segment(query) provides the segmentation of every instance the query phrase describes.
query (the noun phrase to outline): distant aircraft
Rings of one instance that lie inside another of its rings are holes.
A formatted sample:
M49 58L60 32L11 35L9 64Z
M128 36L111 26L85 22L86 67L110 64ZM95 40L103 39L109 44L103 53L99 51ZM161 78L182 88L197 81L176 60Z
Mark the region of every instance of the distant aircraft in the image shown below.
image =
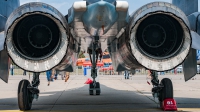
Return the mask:
M90 84L89 94L93 95L96 91L96 95L100 95L100 83L95 81L97 74L96 64L99 58L102 58L102 54L107 48L110 53L114 69L119 72L126 70L134 71L139 68L145 68L151 70L153 74L156 71L164 71L172 69L183 63L183 69L186 82L187 81L196 74L196 49L200 50L200 26L200 13L198 12L198 0L172 0L172 4L163 2L155 2L147 4L143 6L130 15L129 16L128 8L132 6L125 1L107 0L87 0L74 2L73 6L68 11L68 15L63 16L57 9L45 3L35 2L25 4L19 7L19 0L0 0L0 47L1 51L0 58L0 76L6 83L8 80L8 73L9 57L18 66L23 69L34 73L32 82L31 83L27 80L20 81L18 88L18 102L20 110L30 110L34 98L37 99L39 94L38 84L40 83L39 78L39 73L52 69L59 71L73 72L79 51L84 51L89 53L92 65L91 74L94 83ZM167 98L173 98L173 88L171 80L166 78L159 83L158 79L156 79L156 75L152 75L152 82L154 86L152 90L153 94L157 96L160 102Z

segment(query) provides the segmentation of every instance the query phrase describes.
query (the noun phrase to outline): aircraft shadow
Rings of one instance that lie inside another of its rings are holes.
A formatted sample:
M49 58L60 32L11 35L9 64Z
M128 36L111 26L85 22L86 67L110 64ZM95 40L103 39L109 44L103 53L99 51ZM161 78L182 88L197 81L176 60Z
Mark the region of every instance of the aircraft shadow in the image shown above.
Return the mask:
M84 85L84 86L77 88L70 89L66 89L62 91L42 92L40 94L38 101L33 100L32 111L40 110L44 110L48 111L53 110L71 110L69 111L78 110L138 110L138 111L142 109L143 110L161 111L158 105L158 101L153 99L150 92L143 92L141 93L137 91L118 90L108 87L104 85L101 85L101 95L97 96L98 95L89 95L88 86L89 85ZM177 104L179 108L199 108L200 106L200 99L175 97ZM13 97L15 98L10 98L0 99L0 110L18 110L17 97ZM194 103L189 103L192 102Z

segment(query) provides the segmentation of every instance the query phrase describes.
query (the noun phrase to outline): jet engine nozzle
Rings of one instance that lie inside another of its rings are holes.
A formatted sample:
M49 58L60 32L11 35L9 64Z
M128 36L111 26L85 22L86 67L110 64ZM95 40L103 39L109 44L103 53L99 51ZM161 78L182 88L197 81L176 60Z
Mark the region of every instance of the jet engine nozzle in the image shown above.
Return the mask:
M54 67L61 62L66 53L68 44L67 34L66 32L68 27L67 24L66 20L63 15L54 8L53 7L43 3L34 2L36 3L29 3L22 6L16 9L9 17L6 24L6 46L9 55L12 59L18 66L26 70L35 72L39 72L48 70Z
M38 14L33 14L24 18L18 22L13 31L13 42L14 46L18 51L21 55L28 59L35 60L39 60L44 59L47 57L48 57L54 53L54 49L55 50L59 47L61 39L59 36L60 33L57 25L53 20L49 18L44 15Z
M132 51L132 53L138 62L145 67L152 70L161 71L172 69L182 63L187 56L189 52L191 45L191 38L188 19L187 18L185 14L177 7L171 4L162 2L155 2L146 5L142 7L133 14L132 16L130 28L130 44Z

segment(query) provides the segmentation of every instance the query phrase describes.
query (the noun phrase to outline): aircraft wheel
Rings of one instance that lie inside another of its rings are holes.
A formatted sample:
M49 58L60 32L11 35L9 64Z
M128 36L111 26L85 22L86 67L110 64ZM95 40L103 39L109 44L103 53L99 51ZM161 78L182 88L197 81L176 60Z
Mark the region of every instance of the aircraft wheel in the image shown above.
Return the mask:
M93 83L92 83L90 84L89 85L89 94L92 95L94 94L92 89L91 91L90 89L94 88Z
M93 92L93 90L89 90L89 94L91 95L95 94Z
M29 84L30 86L30 82L27 80L22 80L19 82L18 89L18 103L19 109L23 111L28 110L32 109L31 108L33 99L32 94L28 89L29 88L27 88Z
M99 89L99 90L96 90L96 95L100 95L100 87L100 83L98 81L96 84L96 89Z
M164 86L160 92L159 98L160 104L161 109L162 107L162 103L165 99L169 98L173 98L173 85L171 80L167 78L163 78L165 79L162 79L161 84L162 85Z

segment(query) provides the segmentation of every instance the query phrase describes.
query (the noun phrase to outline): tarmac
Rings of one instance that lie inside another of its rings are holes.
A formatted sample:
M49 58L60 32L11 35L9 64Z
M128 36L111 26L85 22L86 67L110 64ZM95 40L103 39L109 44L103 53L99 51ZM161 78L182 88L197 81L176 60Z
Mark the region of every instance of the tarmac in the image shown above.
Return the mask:
M55 112L59 111L76 112L134 112L146 111L151 112L157 112L162 111L159 107L158 100L153 98L151 92L152 86L146 82L151 80L145 75L135 75L126 80L125 80L123 75L100 75L99 80L101 88L101 95L98 96L94 95L89 95L89 86L83 83L88 79L81 75L71 75L68 81L64 82L59 75L57 80L50 83L50 86L47 86L47 80L45 75L40 75L40 82L41 82L39 87L40 91L39 99L33 101L32 110L30 111L37 112ZM166 78L172 79L173 86L174 90L174 97L177 103L178 111L192 111L200 112L200 75L197 75L186 83L183 75L159 75L159 79ZM15 75L13 76L9 76L9 84L0 81L0 89L1 87L0 96L0 111L7 112L9 111L14 112L19 112L17 97L17 90L19 81L23 79L28 79L29 81L29 76Z

